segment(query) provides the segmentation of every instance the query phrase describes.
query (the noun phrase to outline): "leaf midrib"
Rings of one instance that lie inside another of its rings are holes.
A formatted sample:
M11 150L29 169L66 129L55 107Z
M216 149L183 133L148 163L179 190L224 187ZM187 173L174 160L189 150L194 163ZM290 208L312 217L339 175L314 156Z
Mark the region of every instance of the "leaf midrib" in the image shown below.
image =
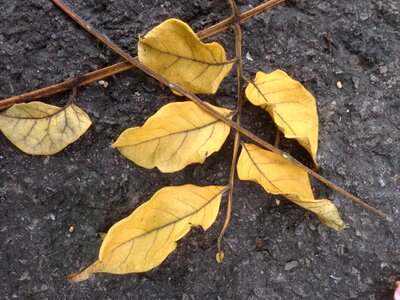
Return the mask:
M218 62L213 63L211 62L202 61L194 58L188 57L183 56L165 51L155 48L142 40L139 42L145 45L151 49L161 53L164 54L169 55L180 58L196 62L196 63L208 65L217 66L223 66L228 65L234 63L235 60L230 60L223 62L218 63Z
M140 142L135 144L131 144L122 146L116 146L117 148L120 147L120 148L125 147L137 146L142 144L150 142L164 138L174 135L177 135L203 129L207 127L211 126L219 122L223 122L218 119L216 120L201 126L190 129L174 132L169 133L160 137L157 137ZM145 127L141 127L141 129L146 129ZM161 129L159 128L152 128L155 129ZM151 130L149 129L148 129L146 130Z
M111 250L107 256L108 256L122 246L133 241L134 239L138 239L150 234L156 231L160 231L165 228L181 221L196 214L210 204L219 196L228 190L228 187L224 187L220 192L215 195L207 202L196 210L184 216L179 219L172 221L161 226L153 229L142 234L131 238L124 242L120 244L115 248Z

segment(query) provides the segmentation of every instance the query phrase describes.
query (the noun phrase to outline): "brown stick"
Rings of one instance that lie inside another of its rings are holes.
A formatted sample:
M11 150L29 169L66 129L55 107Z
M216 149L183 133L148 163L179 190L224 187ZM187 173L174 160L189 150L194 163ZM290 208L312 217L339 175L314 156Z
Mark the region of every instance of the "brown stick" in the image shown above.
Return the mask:
M235 181L236 167L238 157L238 153L241 139L240 132L236 130L235 132L234 145L231 164L230 171L229 182L228 201L226 211L226 218L217 241L217 261L222 262L224 255L222 248L222 240L225 233L229 225L231 217L232 210L233 196L234 185ZM242 48L242 31L239 22L235 22L233 27L235 35L235 51L237 62L236 66L237 92L237 103L236 108L237 114L236 118L236 122L239 126L241 122L241 114L243 103L242 79L243 75ZM229 4L231 5L232 13L232 18L236 18L240 15L235 1L233 0L228 0Z
M132 64L127 61L125 61L94 71L54 85L43 88L30 92L9 98L0 101L0 109L6 108L12 105L17 103L26 102L49 96L58 93L66 91L74 87L82 86L99 80L105 77L113 75L127 70L132 68Z
M85 74L69 80L30 92L4 99L0 101L0 110L10 107L14 104L31 101L69 90L70 89L75 86L81 86L92 83L99 80L130 69L136 67L129 62L128 60L91 72ZM234 17L232 16L212 26L197 33L197 36L201 39L207 38L230 28ZM240 15L239 22L241 23L249 19L249 15L254 16L254 11L260 13L284 1L285 0L270 0Z
M392 222L392 218L369 205L357 197L351 194L323 177L301 163L290 155L280 150L269 143L263 140L217 111L204 102L195 95L172 83L149 68L127 53L119 47L108 38L103 35L76 14L60 0L51 0L56 4L67 14L81 26L94 36L105 44L115 52L144 72L166 86L174 90L183 95L214 116L232 127L253 141L269 150L284 157L309 174L326 185L354 202L387 220Z

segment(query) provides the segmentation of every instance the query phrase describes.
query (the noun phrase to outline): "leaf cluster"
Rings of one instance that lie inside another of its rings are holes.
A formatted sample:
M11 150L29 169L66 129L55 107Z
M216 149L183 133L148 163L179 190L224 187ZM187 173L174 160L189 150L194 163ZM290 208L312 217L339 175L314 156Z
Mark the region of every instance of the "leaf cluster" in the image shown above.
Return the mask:
M201 226L205 231L213 224L217 216L223 194L228 191L228 202L227 217L218 242L217 261L223 261L221 239L229 223L235 173L240 180L252 181L262 186L266 192L283 196L294 203L316 214L322 223L336 230L342 230L345 226L335 205L329 199L315 199L309 179L309 174L325 182L329 182L288 155L252 134L241 126L241 112L245 96L248 101L268 113L286 138L294 139L308 151L313 162L317 166L318 134L318 118L315 98L305 87L282 70L266 73L258 71L254 79L248 79L243 76L241 29L240 22L249 17L249 13L239 14L235 1L228 1L232 8L232 15L229 22L235 33L236 58L227 59L223 46L218 43L203 43L189 25L177 19L167 19L138 40L138 60L128 55L77 16L60 1L53 1L86 29L134 65L168 86L176 96L184 96L190 100L173 102L162 107L141 126L126 129L112 145L125 157L141 167L149 169L156 168L165 173L178 172L190 164L202 163L212 154L219 151L229 136L232 127L236 129L230 178L226 186L197 186L190 184L162 188L129 216L113 225L104 238L97 261L81 272L70 275L69 280L73 282L85 280L96 272L106 272L118 274L147 271L161 264L176 247L176 242L189 232L192 226ZM50 155L58 152L78 139L91 125L90 117L74 103L77 89L75 84L69 103L64 107L58 107L38 101L27 103L16 104L0 113L0 130L15 146L27 154L38 155ZM232 110L201 101L195 94L215 94L220 84L235 65L237 75L238 89L236 110ZM252 143L243 141L243 135L250 139ZM227 28L222 21L221 30Z

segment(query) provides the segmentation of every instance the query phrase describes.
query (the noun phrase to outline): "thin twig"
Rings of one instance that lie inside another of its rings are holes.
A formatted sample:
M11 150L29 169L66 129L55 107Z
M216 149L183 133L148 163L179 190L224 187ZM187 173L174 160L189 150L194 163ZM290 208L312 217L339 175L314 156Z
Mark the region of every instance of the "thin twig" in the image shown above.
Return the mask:
M0 100L0 110L7 108L17 103L32 101L66 91L70 89L74 86L82 86L128 70L136 67L126 60L95 71L90 72L69 80L53 85L16 96ZM231 16L226 19L216 24L197 33L197 36L202 39L212 36L230 28L234 18ZM270 0L240 15L239 22L241 23L249 19L248 15L252 11L256 10L258 14L284 1Z
M106 77L125 71L131 68L132 64L127 61L125 61L94 71L54 85L43 88L30 92L16 96L6 99L0 101L0 109L3 109L18 103L32 101L58 93L66 91L74 87L79 87L99 80Z
M269 150L274 152L289 160L296 165L318 180L322 182L334 190L374 213L389 221L393 220L389 216L372 207L357 197L349 193L323 177L307 167L287 153L283 152L267 142L258 137L246 129L226 117L208 105L192 93L185 90L169 81L138 61L138 59L131 56L86 22L59 0L51 0L55 3L72 18L85 29L117 53L141 70L161 83L183 95L214 116L238 131L253 141Z
M275 6L284 2L286 0L273 0L262 4L248 11L247 11L240 15L240 18L239 23L242 23L260 13Z
M224 255L222 249L222 240L225 233L229 225L231 217L233 198L233 193L235 180L236 168L237 161L239 148L240 144L240 132L237 130L235 130L235 134L232 159L230 170L229 182L228 201L226 211L226 218L217 241L217 254L218 262L222 262ZM233 26L234 31L235 35L235 51L237 62L236 61L237 83L237 103L236 108L237 114L236 118L236 122L239 126L241 122L241 114L243 103L242 78L243 76L242 47L242 32L238 21ZM236 18L240 15L236 4L234 0L229 0L232 10L232 17Z

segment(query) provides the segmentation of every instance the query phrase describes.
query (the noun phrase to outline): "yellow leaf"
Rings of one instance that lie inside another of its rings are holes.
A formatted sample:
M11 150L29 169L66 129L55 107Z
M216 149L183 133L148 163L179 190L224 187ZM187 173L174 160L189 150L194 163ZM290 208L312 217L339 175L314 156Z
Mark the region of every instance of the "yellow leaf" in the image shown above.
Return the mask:
M10 108L0 113L0 129L7 138L17 147L22 151L29 154L38 155L49 155L54 154L60 151L70 144L76 141L91 125L91 121L88 115L81 109L75 105L71 104L63 108L35 101L30 103L16 104Z
M317 163L316 158L318 146L318 117L315 98L299 82L292 79L283 70L277 70L268 74L261 72L257 72L254 82L248 84L245 92L247 97L252 104L267 110L280 130L283 132L286 138L295 138L311 155L316 165Z
M173 172L181 170L186 166L192 163L203 163L208 156L219 150L225 141L230 131L230 127L221 121L199 107L194 103L190 101L166 104L158 112L148 119L142 127L130 128L124 131L112 146L120 151L121 154L140 166L150 169L156 167L163 172ZM230 110L208 105L226 116L230 114Z
M218 213L222 194L226 191L228 187L218 186L209 186L201 187L189 184L184 186L166 187L156 192L151 199L137 208L131 215L112 226L105 238L99 252L99 260L82 272L69 275L69 281L74 282L85 280L94 272L105 272L117 274L123 274L133 272L145 272L161 264L176 247L176 242L189 232L192 226L201 226L205 231L212 225L216 218Z
M283 195L290 200L300 206L315 213L323 223L332 228L339 230L343 229L345 225L342 220L336 207L332 202L326 199L316 200L312 191L308 175L306 172L295 165L288 160L270 151L262 149L252 144L243 144L242 150L237 165L238 175L239 179L253 181L259 183L268 193Z
M206 94L214 94L217 90L221 82L230 71L234 62L226 60L226 55L223 47L219 44L214 42L206 44L202 43L190 27L185 23L177 19L169 19L154 28L142 38L140 38L138 46L138 57L139 61L170 81L175 84L193 93Z

